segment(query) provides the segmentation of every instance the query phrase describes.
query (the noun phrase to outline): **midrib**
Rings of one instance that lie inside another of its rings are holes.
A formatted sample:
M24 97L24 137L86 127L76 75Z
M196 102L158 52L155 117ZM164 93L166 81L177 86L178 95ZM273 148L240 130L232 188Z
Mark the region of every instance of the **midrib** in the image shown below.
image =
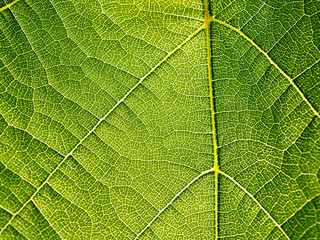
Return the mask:
M212 132L213 147L214 157L214 167L213 167L215 178L215 186L214 190L215 198L214 208L215 214L215 239L218 239L219 235L218 228L218 189L220 169L219 167L218 156L217 133L216 129L215 116L214 102L213 93L213 84L212 69L212 65L211 58L212 60L211 51L210 25L211 18L210 13L209 4L208 0L205 0L204 4L205 10L205 24L206 36L207 54L208 76L209 91L210 99L211 118Z

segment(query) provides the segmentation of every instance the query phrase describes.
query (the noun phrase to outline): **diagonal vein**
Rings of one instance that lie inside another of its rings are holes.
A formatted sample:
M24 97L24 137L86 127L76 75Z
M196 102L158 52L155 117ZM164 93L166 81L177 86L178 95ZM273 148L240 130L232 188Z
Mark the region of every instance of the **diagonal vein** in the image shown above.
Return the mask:
M267 52L266 52L261 48L250 38L244 33L239 29L225 22L215 18L211 17L210 21L215 22L224 26L236 32L243 37L253 45L259 52L263 54L276 69L285 77L296 90L302 98L307 104L317 117L320 118L320 115L311 103L304 95L303 93L298 86L294 83L294 79L293 79L284 72L272 59L268 54Z
M105 116L101 118L95 126L80 140L68 154L66 154L64 158L50 174L40 186L33 194L17 212L11 216L10 220L7 223L0 231L0 236L4 230L9 226L15 217L16 216L24 209L29 202L31 202L40 190L60 167L66 160L67 158L73 154L73 153L91 133L93 133L100 124L102 122L125 100L147 77L151 74L163 63L172 55L177 51L192 38L205 28L202 24L199 28L186 38L186 39L170 52L157 64L147 73L138 81L136 85L127 92L122 99L115 104L108 112Z
M0 8L0 12L1 12L9 8L13 5L19 1L20 0L15 0L10 3Z
M57 235L58 237L59 235L60 239L64 239L63 238L59 233L59 230L58 232L47 218L45 215L36 204L35 202L34 204L35 206L39 211L42 217L46 220L49 225Z
M226 173L222 171L220 171L220 175L221 174L229 179L237 186L245 192L260 208L269 218L279 229L286 238L290 240L290 239L283 229L282 228L277 222L267 211L253 195L249 192L241 185L232 177Z
M200 178L205 175L210 173L214 171L214 169L212 168L208 170L203 172L197 176L191 181L181 190L176 194L166 206L161 209L158 213L145 227L135 238L135 240L137 240L152 224L169 206L171 206L174 201L187 189Z

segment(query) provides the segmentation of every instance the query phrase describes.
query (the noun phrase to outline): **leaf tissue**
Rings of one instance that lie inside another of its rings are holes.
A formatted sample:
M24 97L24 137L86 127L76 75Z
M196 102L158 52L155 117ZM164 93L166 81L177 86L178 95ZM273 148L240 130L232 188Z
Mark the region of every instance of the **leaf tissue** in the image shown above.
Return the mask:
M38 0L0 0L0 239L251 239L320 240L320 0Z

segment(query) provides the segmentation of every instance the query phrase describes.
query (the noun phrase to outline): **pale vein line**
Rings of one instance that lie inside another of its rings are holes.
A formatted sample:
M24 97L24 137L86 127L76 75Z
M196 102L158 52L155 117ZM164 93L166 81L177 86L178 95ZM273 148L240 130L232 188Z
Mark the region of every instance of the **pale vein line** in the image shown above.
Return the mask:
M14 214L14 213L1 205L0 204L0 208L11 214L11 215ZM15 195L14 194L14 196L15 196Z
M319 63L320 59L318 59L318 60L304 70L293 78L293 80L297 79L299 77L312 68L318 63Z
M62 194L63 192L63 190L61 194L54 186L52 186L49 182L48 185L51 188L60 195L62 199L63 198L70 203L70 205L76 206L77 208L81 210L88 215L91 224L90 235L90 240L92 239L92 237L93 233L92 233L94 222L89 212L80 205L82 204L77 205L70 197L67 197ZM32 201L34 205L38 208L40 212L47 221L52 228L58 233L53 227L49 221L38 207L35 202L36 201ZM64 173L62 173L64 176L74 182L74 180L69 177L69 176ZM65 226L66 227L68 224L65 225ZM62 229L59 231L62 231L63 227ZM84 169L85 171L87 170L85 169ZM81 163L80 165L82 166ZM76 187L78 187L77 185Z
M320 196L320 194L318 194L313 197L307 200L305 200L307 201L300 206L300 207L295 210L295 212L288 217L287 218L283 223L284 224L288 221L293 217L301 210L309 203L316 198Z
M157 160L158 159L149 160L145 160L141 159L131 158L121 153L104 140L98 135L95 132L95 136L106 145L109 147L119 155L119 157L121 157L135 161L146 162L155 162L166 163L178 166L188 168L186 169L192 170L198 173L200 173L200 171L186 164L181 163L177 162L170 161L165 159L161 159ZM89 147L85 146L84 147L98 158L101 160L101 157L94 153ZM84 169L86 169L85 167L81 165ZM87 171L90 173L90 172L88 169ZM79 162L75 157L74 158Z
M298 239L302 239L303 236L312 228L319 224L319 223L317 220L315 223L310 226L306 229L305 230L304 232L300 234L300 238ZM319 236L318 234L317 236Z
M127 227L133 234L136 234L136 232L128 225L122 220L118 214L118 212L116 208L113 204L111 200L111 197L109 197L109 202L117 217L120 222L124 224L123 225ZM108 189L109 196L111 196L111 189L109 186ZM117 239L116 237L115 239ZM111 233L112 235L112 232Z
M27 134L33 138L34 139L38 141L42 144L44 144L47 148L52 150L56 152L58 155L63 156L64 156L61 152L50 146L46 143L40 139L32 135L32 133L30 133L27 129L25 130L21 128L16 126L9 123L5 120L5 121L7 125L8 126L14 128L14 130L22 131L23 132ZM3 117L4 116L0 114L0 116L1 116ZM8 145L8 144L3 142L3 143ZM12 171L12 170L8 168L8 169ZM12 147L11 145L8 146ZM21 177L20 175L19 177Z
M274 149L278 151L284 152L286 150L284 149L279 149L262 141L254 139L236 139L232 141L218 147L220 149L226 147L235 143L244 142L255 142L263 145L270 148Z
M194 32L190 35L180 44L170 52L156 65L145 75L141 78L137 84L125 94L123 98L114 105L104 117L100 119L96 125L92 128L92 130L87 133L85 137L80 140L75 146L64 158L40 186L34 193L26 203L13 215L11 217L7 224L0 230L0 236L4 230L10 225L13 220L24 208L34 197L60 167L65 161L82 143L91 133L93 133L103 120L104 121L125 99L152 73L164 62L173 54L178 50L185 44L193 37L199 33L200 31L204 29L204 26L202 25Z
M145 227L135 238L135 240L137 240L152 224L169 206L171 206L174 201L187 189L195 182L200 178L205 175L210 173L214 171L214 169L212 168L208 170L203 172L196 177L186 185L183 189L178 192L166 206L161 209L158 213Z
M282 228L277 222L266 210L258 201L253 195L249 192L241 185L232 177L230 176L226 173L222 171L220 171L220 173L229 179L237 186L245 192L260 208L269 218L279 229L283 234L286 238L290 240L290 239L283 229Z
M23 238L24 239L30 240L30 238L29 238L24 235L25 234L20 231L22 230L19 230L15 227L11 226L13 230L14 229L18 234L18 237L20 234ZM10 237L14 235L12 235L10 236L9 234Z
M53 230L60 238L61 239L63 239L63 237L59 235L61 234L58 232L47 218L45 215L33 200L33 203L35 206L39 211L41 215L42 215L49 225Z
M150 160L146 160L133 158L129 157L125 155L124 155L117 150L104 140L98 135L95 132L95 136L106 145L112 149L114 151L121 157L135 161L146 162L150 162ZM192 170L196 172L200 173L200 171L186 164L181 163L177 162L175 162L164 159L156 160L158 159L152 159L152 162L164 162L170 164L184 167L190 170ZM94 153L91 149L85 146L85 148L101 160L101 158Z
M243 37L253 45L259 52L263 54L276 69L285 77L296 90L302 98L307 104L317 117L320 118L320 115L309 101L304 95L297 85L294 83L294 79L293 79L284 72L271 58L268 54L268 53L263 50L250 38L239 29L225 22L215 18L211 17L211 21L214 22L218 23L236 32Z
M0 12L1 12L9 8L13 5L19 1L20 0L14 0L14 1L6 5L1 8L0 7Z

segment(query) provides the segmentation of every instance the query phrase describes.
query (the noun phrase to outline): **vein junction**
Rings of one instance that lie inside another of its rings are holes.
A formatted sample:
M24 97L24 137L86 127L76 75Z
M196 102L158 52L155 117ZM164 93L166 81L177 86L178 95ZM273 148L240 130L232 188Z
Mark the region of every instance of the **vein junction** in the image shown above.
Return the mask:
M255 42L239 29L225 22L210 16L210 20L207 22L215 22L228 28L236 32L252 44L259 52L263 54L276 69L285 77L296 90L301 97L307 104L313 112L319 119L320 117L320 115L316 110L309 100L305 97L303 93L295 83L293 78L292 78L285 73L272 59L268 54L267 52L266 52L258 46Z
M14 0L14 1L0 8L0 12L1 12L9 8L13 5L19 1L20 0Z
M158 218L160 214L178 198L186 189L203 176L212 172L215 174L215 238L218 239L218 186L219 174L220 174L228 178L244 191L263 209L257 200L238 183L230 176L220 170L218 159L218 152L217 135L215 117L214 101L212 67L211 41L210 34L210 22L216 22L238 33L247 40L263 54L269 60L271 64L275 66L283 76L285 76L309 106L315 114L316 116L320 118L319 114L312 105L306 98L298 87L290 77L269 57L267 53L262 50L257 44L240 30L220 20L210 17L208 0L205 0L205 21L203 25L193 33L184 41L172 51L143 77L140 80L137 85L126 94L123 99L112 108L110 112L114 110L139 84L159 66L169 58L172 54L178 50L188 41L202 30L206 30L207 57L208 71L208 76L210 95L211 118L212 124L212 133L214 156L214 167L201 173L189 183L161 210L158 213L152 220L137 236L137 238ZM38 189L21 209L17 212L13 216L6 226L10 224L13 218L20 213L22 209L27 205L38 192ZM0 12L9 8L20 0L15 0L9 4L1 8L0 7ZM276 226L279 227L283 234L288 238L287 236L278 223L264 210L268 216L272 219ZM40 187L41 188L59 167L65 161L62 161L59 165L50 175ZM81 143L88 135L76 145L74 149L78 147ZM109 113L101 119L97 125L109 115ZM72 155L73 149L66 157ZM89 132L90 134L96 127L95 125L94 129Z
M23 205L20 209L13 214L9 220L5 225L0 231L0 236L4 230L10 225L15 217L19 215L24 208L28 205L43 187L47 184L49 180L60 167L73 153L95 130L123 101L148 77L151 74L161 65L173 54L177 51L191 39L204 29L204 25L202 25L175 48L170 52L157 64L139 80L137 84L126 93L121 100L116 103L109 111L106 115L102 117L94 127L75 145L69 153L65 155L63 159L58 165L50 174L40 186ZM202 173L177 194L175 198L164 208L166 208L186 189L191 185L199 178L212 170L209 170ZM12 5L19 0L13 2L0 9L1 11L7 9ZM152 222L160 215L162 211L160 211L158 215L152 220ZM147 229L149 225L146 226L146 227L138 236L140 235Z
M213 84L212 67L211 58L212 60L211 49L210 26L211 17L210 15L209 4L207 0L205 2L205 20L206 36L207 54L208 76L209 91L210 101L211 116L212 134L213 145L214 159L214 165L213 169L215 174L215 192L214 190L215 200L214 208L215 210L215 239L218 239L219 236L218 231L218 200L219 174L220 172L218 160L218 152L217 135L215 117L214 97L213 94Z

